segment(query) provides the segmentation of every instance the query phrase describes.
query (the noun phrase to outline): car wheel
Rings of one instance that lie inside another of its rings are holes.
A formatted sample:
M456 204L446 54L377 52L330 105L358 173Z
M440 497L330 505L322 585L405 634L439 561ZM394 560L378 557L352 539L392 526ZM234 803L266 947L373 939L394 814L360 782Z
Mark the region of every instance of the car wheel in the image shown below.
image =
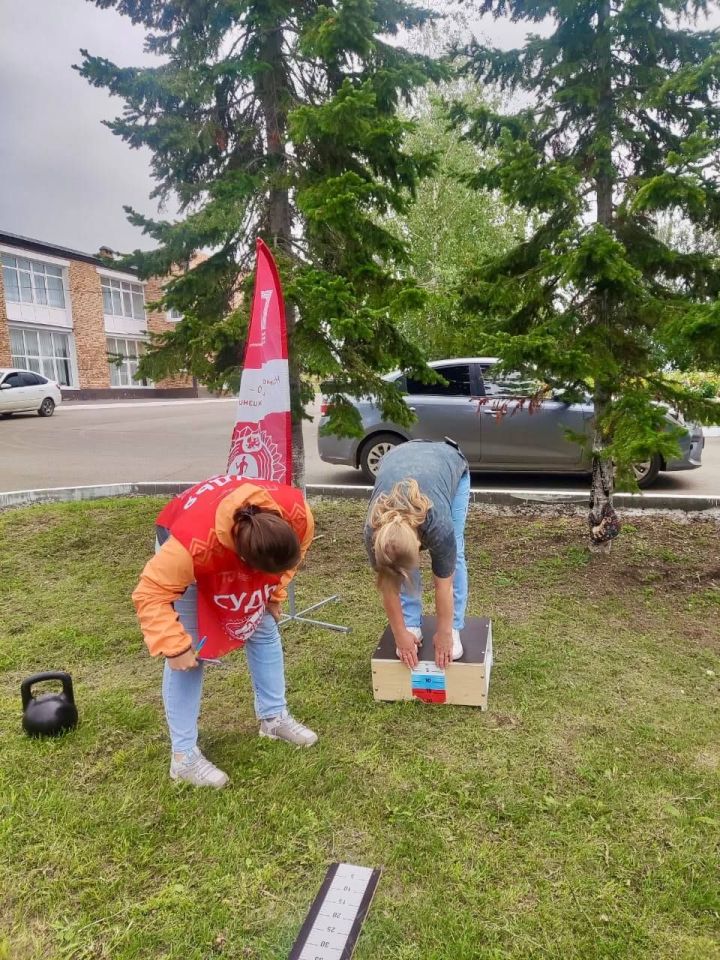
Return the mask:
M656 481L662 466L662 460L659 454L655 454L647 460L633 464L633 471L639 487L644 490L649 487Z
M399 435L387 433L382 433L369 438L365 443L362 449L359 462L363 475L370 483L374 483L381 459L393 448L404 442Z
M49 417L53 415L55 408L55 403L53 399L48 397L43 400L38 412L39 416L44 417Z
M12 412L5 412L0 414L0 419L7 419L11 417L12 417Z

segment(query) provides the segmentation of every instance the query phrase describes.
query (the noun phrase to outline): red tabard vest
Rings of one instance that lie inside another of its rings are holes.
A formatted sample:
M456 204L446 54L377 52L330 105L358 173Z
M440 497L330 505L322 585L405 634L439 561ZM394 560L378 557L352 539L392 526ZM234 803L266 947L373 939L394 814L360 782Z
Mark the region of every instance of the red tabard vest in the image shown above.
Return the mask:
M158 515L157 524L166 528L191 554L198 591L198 626L200 638L208 637L201 650L201 658L219 657L241 647L259 625L264 615L266 603L280 580L280 576L255 570L242 561L234 551L224 546L219 540L215 526L216 512L221 501L244 484L267 490L281 516L291 523L302 540L307 524L304 499L300 491L292 487L268 481L227 476L216 476L193 487L173 499Z

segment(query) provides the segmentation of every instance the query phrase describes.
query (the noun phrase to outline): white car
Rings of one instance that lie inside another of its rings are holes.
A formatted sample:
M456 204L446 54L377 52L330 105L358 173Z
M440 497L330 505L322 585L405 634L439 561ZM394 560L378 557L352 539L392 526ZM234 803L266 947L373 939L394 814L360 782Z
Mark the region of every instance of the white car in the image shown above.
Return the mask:
M51 417L56 407L62 402L61 390L57 383L29 370L13 368L0 368L0 417L5 418L9 417L14 413L36 411L40 417Z

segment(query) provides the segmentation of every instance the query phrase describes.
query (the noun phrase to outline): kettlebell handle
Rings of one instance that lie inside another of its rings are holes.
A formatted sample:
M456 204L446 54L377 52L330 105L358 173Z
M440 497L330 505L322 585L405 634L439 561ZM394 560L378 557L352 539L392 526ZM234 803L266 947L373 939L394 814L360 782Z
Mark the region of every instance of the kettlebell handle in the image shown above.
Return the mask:
M64 693L70 702L74 704L74 695L72 681L70 675L64 672L59 672L50 671L35 674L25 679L21 684L21 696L23 709L26 709L32 698L31 691L31 687L37 682L56 680L61 681Z

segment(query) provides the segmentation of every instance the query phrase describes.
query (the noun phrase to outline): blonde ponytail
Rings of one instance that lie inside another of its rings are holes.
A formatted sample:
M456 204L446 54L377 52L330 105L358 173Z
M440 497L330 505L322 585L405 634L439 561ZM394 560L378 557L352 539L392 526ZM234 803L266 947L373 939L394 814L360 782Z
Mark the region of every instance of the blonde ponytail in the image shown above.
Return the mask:
M379 587L391 586L398 591L403 583L411 584L411 573L418 567L420 543L418 529L425 521L433 503L420 490L416 479L406 479L395 484L389 493L380 495L375 501L370 511L369 522L374 531L373 544Z

